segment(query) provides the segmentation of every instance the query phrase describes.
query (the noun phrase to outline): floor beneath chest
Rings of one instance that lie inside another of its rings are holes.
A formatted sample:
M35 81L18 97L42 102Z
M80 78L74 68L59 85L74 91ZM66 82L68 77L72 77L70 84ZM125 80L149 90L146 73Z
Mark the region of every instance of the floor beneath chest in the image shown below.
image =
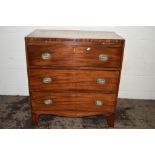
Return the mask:
M15 128L13 129L22 128L26 129L37 128L45 129L43 128L64 129L101 129L108 128L106 121L106 119L102 116L97 116L81 118L69 118L54 116L47 115L45 116L41 116L39 120L39 126L37 127L33 127L31 123L31 117L30 104L28 100L28 97L22 96L0 96L0 128L3 129L8 129ZM118 99L117 110L115 125L115 128L128 128L132 129L139 128L146 128L150 129L151 128L155 128L155 100L144 100L122 99Z

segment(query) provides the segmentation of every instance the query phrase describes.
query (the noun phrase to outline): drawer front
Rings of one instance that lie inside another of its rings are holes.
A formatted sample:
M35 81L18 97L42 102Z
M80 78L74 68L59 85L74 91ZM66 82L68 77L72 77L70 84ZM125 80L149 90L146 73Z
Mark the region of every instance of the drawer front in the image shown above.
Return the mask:
M40 92L32 92L31 94L31 98L32 106L33 110L56 110L61 110L72 111L70 110L79 111L102 111L113 112L114 110L116 98L116 96L115 94L111 94L93 93L64 93Z
M76 90L87 91L101 91L107 93L115 93L117 92L117 88L119 76L119 71L98 71L78 70L61 70L41 69L31 69L30 71L29 69L30 89L31 90L63 90L72 91Z
M56 45L54 43L53 47L52 45L45 46L41 45L29 45L27 46L28 56L28 61L29 67L66 67L68 66L77 67L120 67L121 61L121 48L115 48L96 46L97 47L83 46L84 47L76 46L72 46L60 44Z

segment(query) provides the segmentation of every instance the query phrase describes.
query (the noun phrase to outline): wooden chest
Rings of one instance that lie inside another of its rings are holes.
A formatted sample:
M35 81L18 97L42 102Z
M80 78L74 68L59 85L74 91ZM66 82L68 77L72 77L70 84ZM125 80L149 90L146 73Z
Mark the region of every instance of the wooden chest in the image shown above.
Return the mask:
M110 127L114 127L114 121L116 106L122 63L125 40L113 32L103 32L64 30L36 30L25 37L28 77L30 98L32 110L32 123L37 124L39 115L46 114L57 115L69 117L81 117L93 115L103 115L107 117L107 122Z

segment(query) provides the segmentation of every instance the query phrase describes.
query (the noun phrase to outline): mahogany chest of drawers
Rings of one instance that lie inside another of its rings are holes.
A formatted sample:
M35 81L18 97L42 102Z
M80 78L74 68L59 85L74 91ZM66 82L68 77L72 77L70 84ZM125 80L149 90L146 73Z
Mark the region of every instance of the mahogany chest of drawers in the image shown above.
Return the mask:
M119 85L125 40L116 34L112 32L86 31L62 30L36 30L25 37L27 64L30 100L32 111L32 122L37 125L38 121L38 117L43 114L47 114L71 117L81 117L93 115L103 115L107 117L107 122L110 127L114 127L114 122Z

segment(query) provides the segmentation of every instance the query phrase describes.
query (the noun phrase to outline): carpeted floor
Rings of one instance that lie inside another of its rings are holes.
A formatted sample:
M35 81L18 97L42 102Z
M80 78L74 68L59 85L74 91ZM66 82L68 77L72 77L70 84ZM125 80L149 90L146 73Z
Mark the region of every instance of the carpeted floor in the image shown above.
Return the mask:
M98 116L79 118L68 118L48 115L44 116L41 116L39 120L39 125L38 127L34 127L31 123L31 117L30 104L28 98L29 97L19 96L0 96L0 128L3 129L31 129L36 128L45 129L47 128L54 129L101 129L108 128L106 121L106 119L102 116ZM155 128L155 100L140 100L122 99L118 99L117 110L115 125L115 128L121 128L125 129L128 128L133 129L140 128L140 129L144 128L148 129Z

